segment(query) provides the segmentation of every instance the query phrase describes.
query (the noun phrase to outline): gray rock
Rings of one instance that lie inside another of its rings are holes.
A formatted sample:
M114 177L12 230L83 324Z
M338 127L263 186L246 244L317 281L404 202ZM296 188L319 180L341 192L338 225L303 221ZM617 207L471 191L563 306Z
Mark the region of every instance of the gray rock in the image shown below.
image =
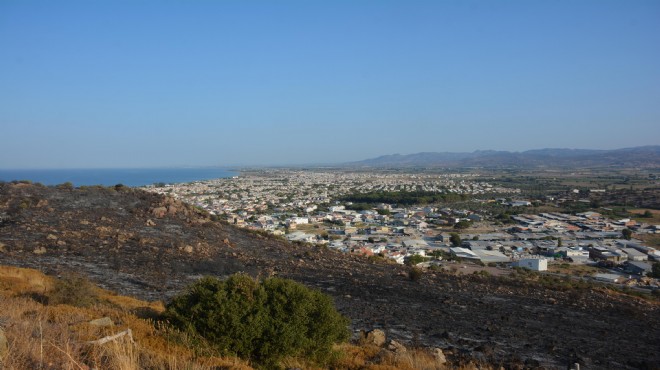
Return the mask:
M407 352L407 350L405 346L398 342L394 340L391 340L387 349L396 354L403 354Z
M90 325L99 327L103 327L114 326L114 322L108 317L103 317L103 318L92 320L89 323Z

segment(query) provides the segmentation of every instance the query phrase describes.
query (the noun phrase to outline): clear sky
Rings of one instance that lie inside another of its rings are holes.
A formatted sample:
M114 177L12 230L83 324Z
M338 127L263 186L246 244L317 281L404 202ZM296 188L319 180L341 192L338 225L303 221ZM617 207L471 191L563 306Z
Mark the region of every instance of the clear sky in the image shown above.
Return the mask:
M660 144L660 1L555 0L485 1L346 0L183 1L113 0L58 1L0 0L0 168L74 168L331 163L358 160L394 153L406 154L427 151L522 150L552 147L608 149Z

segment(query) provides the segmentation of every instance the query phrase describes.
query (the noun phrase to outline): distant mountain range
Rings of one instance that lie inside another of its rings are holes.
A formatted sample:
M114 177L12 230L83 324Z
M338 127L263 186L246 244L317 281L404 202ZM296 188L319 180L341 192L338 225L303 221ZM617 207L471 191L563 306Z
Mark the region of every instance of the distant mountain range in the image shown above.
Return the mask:
M426 152L404 155L398 154L386 155L375 158L354 162L346 163L345 166L352 167L473 167L496 168L525 168L608 167L660 168L660 145L610 150L566 149L539 149L520 152L498 151L489 150L466 153L436 152Z

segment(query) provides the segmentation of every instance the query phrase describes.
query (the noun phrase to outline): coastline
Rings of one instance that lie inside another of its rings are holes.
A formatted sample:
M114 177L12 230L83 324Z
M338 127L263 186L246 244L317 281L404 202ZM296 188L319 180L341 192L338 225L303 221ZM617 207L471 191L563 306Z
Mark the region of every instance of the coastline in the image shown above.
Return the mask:
M238 176L240 172L236 169L214 168L141 168L119 169L14 169L8 170L0 169L0 181L4 182L19 181L28 181L49 186L70 182L75 186L92 186L96 185L107 186L113 186L119 184L132 187L138 187L161 183L169 184L201 181Z

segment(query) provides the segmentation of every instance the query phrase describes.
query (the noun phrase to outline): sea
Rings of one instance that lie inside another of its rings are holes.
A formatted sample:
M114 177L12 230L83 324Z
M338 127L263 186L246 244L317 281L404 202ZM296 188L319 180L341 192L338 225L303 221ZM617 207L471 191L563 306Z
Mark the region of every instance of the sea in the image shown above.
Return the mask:
M232 177L239 176L239 172L217 168L149 168L147 169L29 169L7 170L0 169L0 181L6 182L28 180L34 183L40 183L44 185L55 185L70 182L75 186L91 186L95 185L112 186L119 184L132 187L144 186L159 183L172 184Z

